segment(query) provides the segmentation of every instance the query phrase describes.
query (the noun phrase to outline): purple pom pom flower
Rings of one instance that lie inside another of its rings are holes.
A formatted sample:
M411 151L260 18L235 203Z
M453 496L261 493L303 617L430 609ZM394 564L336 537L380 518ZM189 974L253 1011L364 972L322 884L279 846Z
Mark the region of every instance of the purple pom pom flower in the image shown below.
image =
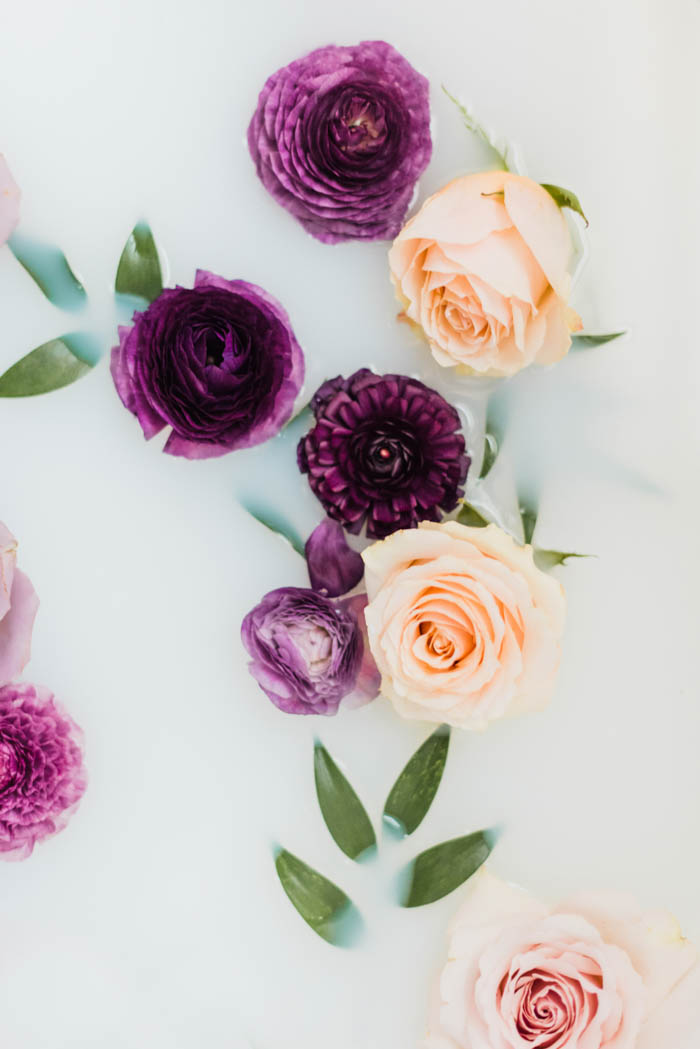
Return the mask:
M367 600L337 602L310 589L284 586L270 592L244 618L241 629L242 641L250 657L249 670L268 697L278 708L288 713L334 715L346 696L358 704L377 695L379 681L360 620Z
M379 376L363 368L347 379L338 377L322 384L310 403L316 419L314 427L300 440L297 451L299 470L308 474L310 486L330 517L355 534L366 524L367 537L384 538L396 530L414 527L421 521L437 521L456 507L462 496L470 460L466 453L459 414L440 394L411 377L390 374Z
M31 853L35 843L63 829L85 791L86 779L81 750L81 731L62 709L48 690L30 684L20 683L7 685L0 689L0 857L7 859L24 859Z
M266 82L248 130L248 144L258 175L269 193L297 219L307 231L326 244L353 239L373 240L394 238L400 230L416 184L431 156L429 84L393 47L382 41L367 41L354 46L320 48L274 73Z
M134 314L134 326L119 328L120 345L112 350L111 370L117 391L126 408L136 416L148 440L168 425L172 429L163 451L191 459L209 458L258 444L275 435L289 419L304 377L304 358L283 307L260 287L240 280L229 281L208 272L197 271L194 289L178 287L165 289L144 312Z

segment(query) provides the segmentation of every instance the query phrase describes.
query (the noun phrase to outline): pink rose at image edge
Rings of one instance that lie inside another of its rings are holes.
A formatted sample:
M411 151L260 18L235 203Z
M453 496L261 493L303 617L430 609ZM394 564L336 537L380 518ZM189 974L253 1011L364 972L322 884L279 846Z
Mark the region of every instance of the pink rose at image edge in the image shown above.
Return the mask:
M0 246L5 244L18 224L19 218L21 192L11 173L3 155L0 153Z
M432 996L425 1049L525 1049L541 1043L553 1049L697 1049L700 1033L700 966L696 948L682 937L677 921L666 911L643 912L632 898L617 893L579 895L552 909L520 889L499 880L484 870L477 875L452 925L447 962Z
M30 658L32 630L39 603L38 598L31 583L25 574L16 568L16 558L17 542L5 525L0 522L0 686L7 684L23 670Z

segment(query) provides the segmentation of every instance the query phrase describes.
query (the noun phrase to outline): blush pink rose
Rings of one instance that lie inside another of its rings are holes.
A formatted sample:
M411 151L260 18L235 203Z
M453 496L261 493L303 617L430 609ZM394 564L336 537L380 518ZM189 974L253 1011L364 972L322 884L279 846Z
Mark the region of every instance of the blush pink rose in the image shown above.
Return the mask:
M3 155L0 153L0 245L4 245L13 232L19 220L20 189L14 180Z
M632 899L611 895L585 895L552 909L483 871L477 876L453 925L448 955L431 1008L425 1049L692 1049L700 1034L700 982L697 950L682 937L674 919L667 912L642 912Z
M32 630L38 606L38 598L30 581L16 566L17 542L4 524L0 523L0 686L7 684L23 670L30 656Z
M581 328L579 317L569 309L571 238L561 210L546 190L529 178L500 170L458 177L425 202L416 216L403 227L389 252L390 273L407 319L421 328L439 365L456 366L461 373L508 377L531 363L549 364L561 359L571 346L570 330Z
M496 525L476 529L451 521L438 524L424 522L416 529L400 531L364 550L365 579L369 602L365 613L370 647L383 681L381 690L403 717L439 722L469 729L484 729L494 718L543 708L551 696L560 657L560 644L565 618L565 601L561 585L536 567L531 546L521 546Z

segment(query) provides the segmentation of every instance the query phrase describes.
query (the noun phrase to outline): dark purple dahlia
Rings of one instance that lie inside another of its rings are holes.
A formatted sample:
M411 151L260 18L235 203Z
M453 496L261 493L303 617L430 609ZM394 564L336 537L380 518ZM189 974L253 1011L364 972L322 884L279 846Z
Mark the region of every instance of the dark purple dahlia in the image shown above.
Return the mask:
M352 697L358 703L375 697L378 690L378 675L364 638L363 626L360 620L367 598L337 602L310 589L284 586L270 592L244 618L241 628L242 641L250 657L249 670L268 697L279 709L292 714L335 714L342 699Z
M31 853L35 843L63 829L86 789L86 779L81 750L81 731L57 703L49 690L29 684L19 683L7 685L0 689L0 855L7 859L23 859Z
M400 229L418 179L428 163L432 152L428 82L392 47L383 41L368 41L349 47L327 46L314 51L271 75L263 88L248 130L248 145L260 179L272 196L300 221L308 232L326 243L357 239L374 240L394 238Z
M135 313L133 326L119 328L120 345L112 350L111 370L117 391L126 408L136 416L148 440L168 425L172 429L163 451L192 459L208 458L260 443L275 435L289 418L304 377L304 358L283 307L259 286L239 280L229 281L205 271L198 271L193 289L178 287L165 289L143 313Z
M437 521L454 509L462 496L470 460L466 453L459 414L440 394L411 377L391 374L380 376L364 368L347 379L337 377L322 384L311 401L316 424L299 442L297 454L300 471L309 474L309 484L330 517L355 534L366 524L366 534L372 538L383 538L397 530L416 526L421 520Z

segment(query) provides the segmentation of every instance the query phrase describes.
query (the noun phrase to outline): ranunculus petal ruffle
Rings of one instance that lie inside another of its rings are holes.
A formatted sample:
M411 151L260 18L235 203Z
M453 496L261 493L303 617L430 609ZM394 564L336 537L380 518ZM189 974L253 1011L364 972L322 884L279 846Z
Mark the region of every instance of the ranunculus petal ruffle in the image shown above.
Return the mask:
M0 858L13 860L27 858L36 843L64 828L86 789L86 775L83 763L81 731L47 689L24 682L0 687Z
M20 190L10 171L4 156L0 153L0 246L6 243L18 224L20 212L20 203L21 195Z
M22 672L30 658L32 633L39 602L33 587L26 575L16 568L16 541L4 524L0 523L0 685L6 684Z
M522 547L496 525L474 529L449 520L440 524L424 522L415 530L398 532L364 550L365 580L369 601L366 618L371 648L382 677L382 690L403 717L442 722L469 729L482 729L498 717L541 709L551 696L558 667L566 606L561 585L535 566L531 546Z
M431 1002L426 1049L659 1049L690 1049L698 1030L698 968L695 951L677 935L671 941L658 931L668 928L668 918L649 920L626 898L582 896L583 914L574 899L553 909L482 871L476 876L453 923L447 961Z
M429 199L399 233L389 253L390 273L408 320L422 330L438 363L464 373L491 376L511 375L531 363L550 364L564 356L571 344L567 303L570 287L568 268L572 243L563 214L548 192L531 179L501 170L458 177Z
M265 83L248 130L248 146L259 177L270 194L297 219L307 231L326 244L355 239L374 240L392 238L398 233L418 179L431 157L429 84L391 45L381 41L367 41L354 46L320 48L274 73Z
M308 588L283 587L270 592L244 618L241 628L241 638L250 657L249 670L268 697L279 709L292 714L335 714L342 700L351 697L363 702L372 697L372 665L368 659L359 618L364 601L358 606L353 599L337 602Z
M163 451L191 459L209 458L258 444L275 435L289 419L304 377L304 358L283 307L262 288L241 280L229 281L205 271L198 271L193 290L180 287L165 289L144 313L135 313L133 326L119 328L120 344L112 350L111 371L117 391L126 408L136 416L148 440L168 425L171 430Z
M313 589L332 598L342 596L354 588L361 581L364 571L364 563L360 554L351 548L348 543L341 525L326 518L312 532L305 545L305 553L310 581Z

